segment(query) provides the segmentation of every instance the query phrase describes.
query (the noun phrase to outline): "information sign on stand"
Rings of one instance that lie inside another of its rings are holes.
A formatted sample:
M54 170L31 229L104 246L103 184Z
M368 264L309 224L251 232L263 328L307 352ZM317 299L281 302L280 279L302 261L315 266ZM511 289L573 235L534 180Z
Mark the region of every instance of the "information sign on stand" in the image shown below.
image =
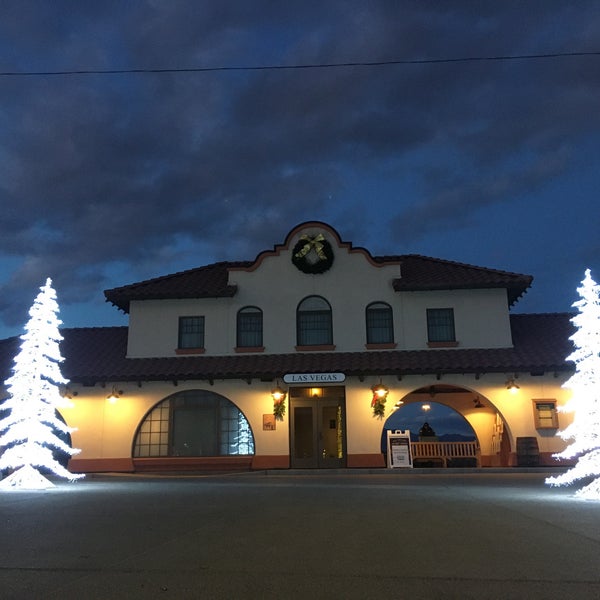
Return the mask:
M392 431L387 430L387 448L388 468L412 468L413 466L410 443L410 430L402 431L400 430Z

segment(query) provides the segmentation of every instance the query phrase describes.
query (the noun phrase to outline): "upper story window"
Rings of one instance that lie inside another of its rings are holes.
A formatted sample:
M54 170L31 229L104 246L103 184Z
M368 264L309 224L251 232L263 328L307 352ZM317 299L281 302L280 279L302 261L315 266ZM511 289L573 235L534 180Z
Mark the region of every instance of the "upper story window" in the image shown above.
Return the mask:
M237 340L236 345L240 348L255 348L262 347L263 343L263 313L258 307L249 306L239 310L237 314Z
M393 343L394 339L392 310L391 306L386 303L380 302L375 302L368 305L366 309L366 324L367 344L386 344Z
M187 316L179 318L178 349L204 349L204 344L205 322L204 316Z
M452 343L456 342L455 333L454 316L454 312L452 308L437 308L435 309L427 309L427 320L428 342L433 343Z
M302 301L298 306L297 311L297 346L328 345L333 345L332 324L332 314L331 307L325 299L319 296L309 296Z

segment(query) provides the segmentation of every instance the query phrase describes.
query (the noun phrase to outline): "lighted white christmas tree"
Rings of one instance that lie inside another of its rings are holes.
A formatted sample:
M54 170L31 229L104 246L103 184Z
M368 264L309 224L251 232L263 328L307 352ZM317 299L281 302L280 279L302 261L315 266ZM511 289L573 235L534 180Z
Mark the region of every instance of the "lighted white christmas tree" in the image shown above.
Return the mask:
M552 485L567 485L583 479L592 478L591 482L576 492L576 496L588 499L600 500L600 287L592 278L589 268L578 290L581 299L572 304L580 311L571 320L578 330L571 336L575 349L567 359L575 362L576 372L563 386L572 390L572 396L560 412L574 412L573 422L557 434L565 440L572 440L571 444L563 451L553 456L562 459L578 458L575 466L559 476L548 478L545 482Z
M63 359L60 353L59 342L63 339L58 329L61 322L57 316L59 308L49 277L29 310L30 318L21 337L22 342L20 350L14 360L13 375L4 382L9 395L0 407L0 470L13 472L0 482L0 490L25 489L42 489L53 487L53 483L39 472L39 468L70 480L74 480L84 476L71 473L57 461L53 454L54 449L70 455L78 453L63 441L57 434L68 434L74 430L66 426L56 415L57 409L69 404L59 391L68 381L61 375L60 364Z

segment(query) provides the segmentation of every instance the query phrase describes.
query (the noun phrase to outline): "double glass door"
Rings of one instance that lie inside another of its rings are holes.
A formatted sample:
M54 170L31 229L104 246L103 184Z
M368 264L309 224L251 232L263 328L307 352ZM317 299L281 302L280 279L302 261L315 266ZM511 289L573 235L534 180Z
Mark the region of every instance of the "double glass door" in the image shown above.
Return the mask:
M340 386L319 388L291 388L290 393L290 418L291 464L292 468L337 468L344 467L346 463L345 409L344 388Z

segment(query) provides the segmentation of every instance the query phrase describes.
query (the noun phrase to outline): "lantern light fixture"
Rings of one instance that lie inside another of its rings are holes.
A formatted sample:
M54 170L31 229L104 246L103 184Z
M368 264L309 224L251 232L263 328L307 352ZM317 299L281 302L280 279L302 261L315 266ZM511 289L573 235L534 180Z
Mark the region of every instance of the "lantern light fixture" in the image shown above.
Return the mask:
M389 392L389 389L384 385L380 382L379 384L375 385L371 388L374 395L378 397L380 399L386 399Z
M106 399L111 403L115 403L120 398L123 393L123 390L117 390L116 386L113 385L112 388L111 393L107 395Z
M278 385L271 391L271 395L272 397L274 402L281 402L285 400L287 393Z
M512 394L516 394L520 388L513 379L509 379L506 383L506 387Z
M277 420L283 420L286 411L286 407L285 400L288 393L280 387L278 382L276 386L271 392L271 396L273 400L273 414Z
M479 396L477 396L477 397L473 399L474 408L484 408L484 406L481 402Z

